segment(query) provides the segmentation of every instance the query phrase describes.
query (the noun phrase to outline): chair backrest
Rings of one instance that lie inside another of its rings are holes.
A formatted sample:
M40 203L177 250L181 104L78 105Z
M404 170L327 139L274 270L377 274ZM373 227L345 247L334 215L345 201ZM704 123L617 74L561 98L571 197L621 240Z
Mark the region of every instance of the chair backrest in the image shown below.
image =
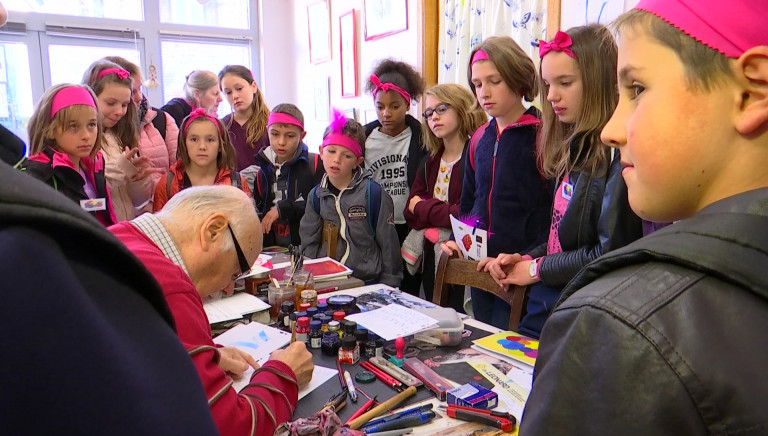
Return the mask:
M509 291L505 291L498 286L489 273L482 271L477 271L477 261L458 258L456 254L450 255L442 252L436 274L433 296L433 302L444 307L448 305L451 284L462 285L474 287L491 293L505 301L511 306L511 310L509 322L509 330L516 331L522 315L526 287L518 286L510 287Z

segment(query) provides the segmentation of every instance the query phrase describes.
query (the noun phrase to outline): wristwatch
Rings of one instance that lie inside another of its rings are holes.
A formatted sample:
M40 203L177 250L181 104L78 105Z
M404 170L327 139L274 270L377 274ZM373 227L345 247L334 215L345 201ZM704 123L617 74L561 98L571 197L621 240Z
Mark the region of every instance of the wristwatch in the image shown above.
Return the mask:
M539 280L539 278L538 265L541 258L537 258L532 260L529 267L529 274L532 279Z

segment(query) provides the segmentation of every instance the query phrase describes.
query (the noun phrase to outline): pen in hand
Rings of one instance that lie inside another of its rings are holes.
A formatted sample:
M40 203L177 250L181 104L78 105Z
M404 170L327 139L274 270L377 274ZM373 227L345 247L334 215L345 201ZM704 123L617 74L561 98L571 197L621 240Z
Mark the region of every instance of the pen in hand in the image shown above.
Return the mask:
M358 398L356 390L353 381L349 372L348 371L344 371L344 377L349 393L350 399L354 402L356 402Z

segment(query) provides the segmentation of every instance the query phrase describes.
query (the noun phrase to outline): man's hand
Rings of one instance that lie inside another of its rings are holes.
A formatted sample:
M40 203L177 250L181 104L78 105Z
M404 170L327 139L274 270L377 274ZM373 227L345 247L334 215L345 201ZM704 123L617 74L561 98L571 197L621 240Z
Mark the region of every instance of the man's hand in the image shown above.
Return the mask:
M279 217L279 213L276 206L271 208L269 212L265 215L261 223L262 225L263 233L266 234L270 232L272 225Z
M256 369L260 366L251 355L235 347L225 347L217 349L219 356L218 366L234 379L238 379L242 377L243 373L250 367Z
M299 390L307 385L311 379L314 368L314 364L312 361L312 353L307 350L305 343L301 342L294 342L284 349L274 351L270 356L270 360L277 360L286 363L293 371L297 378Z
M537 282L537 280L531 277L529 271L532 261L533 260L525 260L515 263L514 265L507 275L501 282L504 288L508 290L509 285L526 286Z

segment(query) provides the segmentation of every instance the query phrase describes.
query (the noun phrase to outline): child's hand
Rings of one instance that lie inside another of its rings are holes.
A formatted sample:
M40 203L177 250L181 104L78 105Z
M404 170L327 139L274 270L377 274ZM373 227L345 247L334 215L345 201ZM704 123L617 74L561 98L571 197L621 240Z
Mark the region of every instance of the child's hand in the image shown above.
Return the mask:
M449 255L453 254L455 252L457 253L459 258L463 258L464 257L462 252L459 247L455 241L447 241L441 244L441 248L443 252Z
M522 256L518 253L512 254L507 254L501 253L497 258L488 258L482 259L478 265L478 271L482 269L490 274L499 286L506 289L507 286L505 285L504 280L513 269L515 265L523 260Z
M414 213L415 208L418 203L422 201L422 198L418 196L415 196L410 199L408 206L409 212Z
M277 207L273 207L264 217L262 221L262 225L263 231L266 234L270 232L272 225L279 217L279 213Z

